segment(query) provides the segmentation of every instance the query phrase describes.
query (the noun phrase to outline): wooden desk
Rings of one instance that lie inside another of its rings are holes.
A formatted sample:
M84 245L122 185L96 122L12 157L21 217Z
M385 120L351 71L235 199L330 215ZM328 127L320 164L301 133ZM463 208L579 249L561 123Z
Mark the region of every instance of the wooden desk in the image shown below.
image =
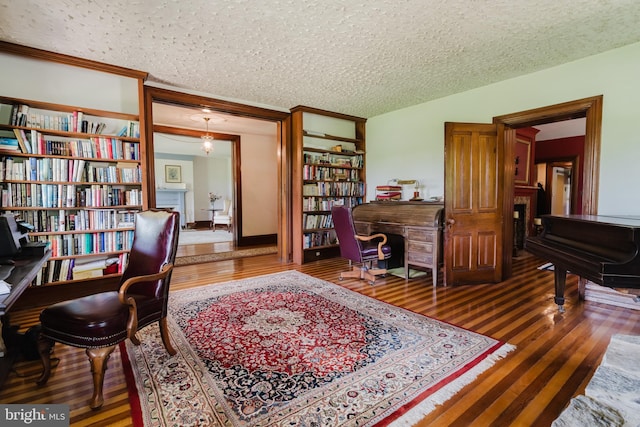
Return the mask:
M33 280L42 267L50 257L52 251L47 251L44 256L31 258L15 259L15 267L11 274L5 281L11 285L11 289L10 294L0 295L0 328L2 332L0 335L0 347L5 348L5 345L3 336L5 332L10 333L11 331L9 319L7 313L23 293L30 285ZM0 360L0 388L4 383L17 356L17 350L9 348Z
M46 261L50 258L51 252L47 251L43 256L39 257L19 259L15 259L15 267L11 274L5 281L11 285L11 293L0 296L0 317L5 315L22 294L29 286Z
M442 234L443 204L427 202L403 202L390 201L386 202L373 202L357 206L353 210L353 218L357 233L367 235L378 232L389 234L396 234L402 236L404 240L404 256L405 278L409 278L410 266L430 268L432 272L433 286L437 285L438 272L442 257Z

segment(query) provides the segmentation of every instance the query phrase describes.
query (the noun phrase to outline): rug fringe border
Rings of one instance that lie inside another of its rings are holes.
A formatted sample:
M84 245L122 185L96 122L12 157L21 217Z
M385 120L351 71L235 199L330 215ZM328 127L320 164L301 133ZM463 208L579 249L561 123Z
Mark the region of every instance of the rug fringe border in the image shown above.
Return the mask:
M389 424L389 427L411 427L418 423L438 406L444 403L465 387L471 383L481 374L490 368L498 361L504 358L509 353L516 349L516 346L504 342L500 347L493 352L488 354L485 358L469 370L422 401L395 420Z

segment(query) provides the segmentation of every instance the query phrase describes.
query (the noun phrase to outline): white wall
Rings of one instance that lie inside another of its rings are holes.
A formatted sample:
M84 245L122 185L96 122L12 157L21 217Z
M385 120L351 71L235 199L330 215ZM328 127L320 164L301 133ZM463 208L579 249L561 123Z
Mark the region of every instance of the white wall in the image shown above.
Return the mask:
M277 141L275 136L253 135L243 135L241 141L241 156L243 223L243 236L254 236L277 233L277 199L278 195L277 176Z
M138 102L138 84L137 79L129 78L115 75L57 63L42 61L4 53L0 53L0 67L2 75L0 79L0 93L4 96L69 105L74 106L120 112L139 115Z
M211 216L210 208L209 193L214 193L222 198L215 202L215 209L222 209L224 205L224 199L232 200L233 186L231 159L227 158L195 156L194 159L194 169L196 172L194 178L195 199L194 202L196 220L208 220Z
M445 121L462 122L491 123L493 117L603 94L603 113L598 214L629 214L640 215L640 192L635 189L640 180L640 168L637 164L640 157L640 133L638 127L640 117L640 42L628 46L538 72L370 118L367 123L367 163L368 199L374 198L376 185L385 184L390 178L418 179L424 182L423 197L440 196L444 191L444 125Z

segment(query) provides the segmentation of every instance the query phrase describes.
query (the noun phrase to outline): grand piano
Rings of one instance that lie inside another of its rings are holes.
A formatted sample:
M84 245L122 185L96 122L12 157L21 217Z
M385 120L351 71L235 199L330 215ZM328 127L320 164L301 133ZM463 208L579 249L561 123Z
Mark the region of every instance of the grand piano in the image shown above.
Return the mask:
M527 251L554 264L555 300L560 312L564 311L564 298L566 275L568 271L594 283L611 288L619 288L640 289L640 216L567 215L563 216L545 215L541 217L543 229L542 233L535 237L529 237L526 241ZM582 282L580 292L582 298L584 290Z

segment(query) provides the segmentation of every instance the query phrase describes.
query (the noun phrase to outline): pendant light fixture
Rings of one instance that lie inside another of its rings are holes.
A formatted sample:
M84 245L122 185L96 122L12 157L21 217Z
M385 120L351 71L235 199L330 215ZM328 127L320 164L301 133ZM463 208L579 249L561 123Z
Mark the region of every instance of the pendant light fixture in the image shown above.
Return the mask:
M202 136L201 135L202 143L202 149L208 156L211 151L213 151L213 147L214 137L210 135L209 136L208 125L210 118L208 117L204 117L204 118L206 125L206 134Z

